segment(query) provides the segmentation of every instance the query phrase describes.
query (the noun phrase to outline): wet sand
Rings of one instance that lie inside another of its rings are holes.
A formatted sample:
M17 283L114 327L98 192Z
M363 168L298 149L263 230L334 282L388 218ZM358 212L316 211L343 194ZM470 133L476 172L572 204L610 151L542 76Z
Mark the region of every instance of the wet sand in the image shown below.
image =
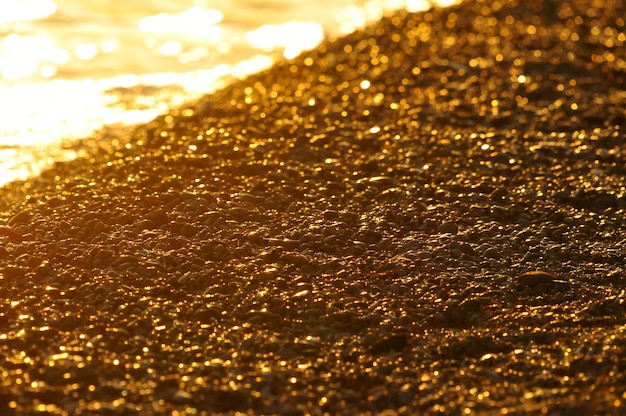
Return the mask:
M624 123L626 115L625 8L624 2L475 1L457 7L414 14L400 14L235 84L113 140L107 137L91 143L90 158L59 164L37 178L0 190L0 350L0 411L4 414L326 414L622 414L626 412L625 195Z

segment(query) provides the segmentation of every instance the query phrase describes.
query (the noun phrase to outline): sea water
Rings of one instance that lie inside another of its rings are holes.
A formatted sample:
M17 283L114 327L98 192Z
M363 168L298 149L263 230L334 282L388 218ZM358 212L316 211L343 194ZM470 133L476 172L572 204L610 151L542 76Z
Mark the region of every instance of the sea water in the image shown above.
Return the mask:
M108 2L97 0L1 0L0 5L0 184L34 175L56 161L77 158L77 153L60 145L68 141L85 137L106 125L127 125L148 121L169 108L211 92L227 83L269 66L277 59L294 57L302 51L313 48L327 36L339 36L353 31L395 9L424 10L432 5L426 0L318 0L311 2L296 0L129 0L121 2ZM455 0L438 0L439 5L452 4Z

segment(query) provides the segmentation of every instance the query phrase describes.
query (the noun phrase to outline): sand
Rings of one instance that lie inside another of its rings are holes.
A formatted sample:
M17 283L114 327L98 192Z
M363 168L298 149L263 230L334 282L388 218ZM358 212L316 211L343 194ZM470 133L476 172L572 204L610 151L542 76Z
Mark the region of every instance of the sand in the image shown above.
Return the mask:
M88 143L88 157L58 164L38 177L0 190L0 372L0 413L72 415L323 414L552 414L586 415L626 413L625 192L626 43L624 1L475 1L446 9L413 14L397 13L370 27L253 76L116 138L109 132Z

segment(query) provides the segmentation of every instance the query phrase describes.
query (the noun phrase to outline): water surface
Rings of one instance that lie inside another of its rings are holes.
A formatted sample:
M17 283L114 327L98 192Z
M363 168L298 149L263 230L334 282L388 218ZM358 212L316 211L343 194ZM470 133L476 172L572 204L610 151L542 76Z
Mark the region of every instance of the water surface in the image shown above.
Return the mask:
M423 0L324 0L313 2L293 0L224 0L220 1L200 0L136 0L120 2L103 2L98 0L2 0L0 6L0 184L34 174L56 160L76 157L75 152L63 151L60 144L63 139L82 138L105 125L129 124L147 121L171 107L210 92L227 82L267 67L280 56L292 57L304 50L313 48L326 36L336 36L350 32L394 9L404 8L414 11L429 8L429 3Z

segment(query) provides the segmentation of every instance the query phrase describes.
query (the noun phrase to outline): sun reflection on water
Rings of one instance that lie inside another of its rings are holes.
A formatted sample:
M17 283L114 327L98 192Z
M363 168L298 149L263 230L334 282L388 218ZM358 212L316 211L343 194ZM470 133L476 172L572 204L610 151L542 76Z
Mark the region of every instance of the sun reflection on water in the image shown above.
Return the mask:
M277 49L284 49L283 55L288 59L294 58L303 51L312 49L318 45L324 37L324 32L323 28L319 23L313 22L303 22L292 21L278 25L263 25L256 29L248 32L245 39L255 48L270 52Z
M259 5L255 0L236 0L220 3L198 0L173 3L168 0L155 0L147 4L132 2L114 3L86 0L78 4L65 0L1 0L0 5L0 177L0 184L36 173L51 160L42 153L43 146L55 146L61 139L85 137L104 125L146 122L169 108L212 91L234 77L242 77L265 68L281 56L291 58L318 45L326 35L342 35L381 17L386 10L404 8L414 12L431 6L427 0L325 0L314 5L293 0L280 0L268 5ZM457 0L437 0L438 4L447 5Z
M15 33L11 33L3 39L0 45L0 75L4 78L10 80L22 78L27 78L39 72L43 78L47 78L45 68L52 67L66 63L70 57L69 53L64 49L55 46L53 40L43 35L22 35Z
M213 9L206 10L198 6L195 6L178 14L161 13L143 18L139 22L138 26L141 31L145 33L156 33L163 34L167 33L187 35L206 39L214 42L219 40L222 35L222 29L216 25L223 20L224 16L221 11Z
M2 0L0 3L0 23L22 21L28 21L40 19L54 14L57 10L57 6L55 2L51 0Z
M75 139L87 136L106 125L124 126L147 122L168 109L211 92L235 78L242 78L272 64L272 60L266 56L256 56L233 65L223 64L209 70L189 72L184 74L168 73L159 73L139 75L132 74L97 80L91 79L80 81L55 80L45 83L29 83L28 88L0 85L0 114L11 114L0 123L0 185L37 174L56 160L69 160L76 157L72 150L64 151L57 148L58 142L64 139Z

